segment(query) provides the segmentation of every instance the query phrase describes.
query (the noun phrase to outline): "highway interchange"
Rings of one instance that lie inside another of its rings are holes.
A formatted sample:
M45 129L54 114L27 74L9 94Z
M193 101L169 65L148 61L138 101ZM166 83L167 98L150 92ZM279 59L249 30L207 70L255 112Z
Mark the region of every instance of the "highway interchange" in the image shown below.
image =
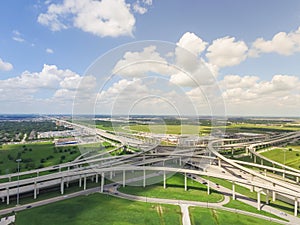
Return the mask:
M153 174L163 181L164 188L166 185L166 181L167 177L175 173L182 173L184 176L184 188L187 189L187 177L196 176L196 177L203 176L219 178L232 182L231 196L235 200L237 195L235 188L237 184L247 187L251 191L257 191L257 199L256 206L259 211L262 207L261 198L261 194L266 196L267 205L271 196L273 202L277 199L294 205L294 219L291 219L289 224L297 224L300 220L297 219L300 197L300 190L299 185L300 171L278 163L262 156L255 151L259 148L284 144L300 138L300 132L291 132L271 137L262 136L254 139L247 138L241 139L233 139L215 138L199 145L190 147L186 146L169 147L161 146L154 146L155 141L148 145L135 137L116 135L97 129L60 120L63 123L84 129L104 139L117 141L120 143L113 151L118 150L127 146L141 146L142 151L131 154L119 156L111 156L107 151L99 154L81 158L71 162L35 170L12 174L0 175L0 197L5 204L10 204L10 198L18 193L33 193L34 198L38 198L39 190L54 186L60 186L60 191L62 195L70 182L78 181L78 185L85 190L87 189L87 179L92 179L99 184L98 191L103 192L108 189L104 177L118 183L123 186L133 184L131 180L134 172L137 180L140 180L140 186L146 186L149 172ZM245 148L247 153L254 159L255 163L259 157L261 164L245 162L227 158L219 152L223 149L237 149L239 148ZM206 182L208 193L209 195L212 184ZM24 179L16 180L17 176L24 177ZM273 166L268 166L263 164L264 161ZM256 169L256 170L250 169L249 166ZM263 170L263 174L257 170Z

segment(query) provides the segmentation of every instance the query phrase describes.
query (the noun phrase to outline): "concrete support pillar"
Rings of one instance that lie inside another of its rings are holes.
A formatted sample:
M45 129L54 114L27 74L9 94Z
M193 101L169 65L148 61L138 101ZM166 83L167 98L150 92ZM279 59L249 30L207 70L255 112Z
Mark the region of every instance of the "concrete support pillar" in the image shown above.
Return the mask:
M125 172L127 171L123 170L123 187L125 187L126 183L126 173Z
M218 166L221 167L221 160L222 159L218 158Z
M267 176L267 171L268 170L264 169L264 175Z
M210 195L210 181L208 179L207 184L207 194Z
M283 179L285 179L285 173L284 171L282 175Z
M95 176L95 182L98 183L99 177L98 172Z
M269 192L271 191L267 190L266 193L266 203L268 206L269 202L269 197L270 193Z
M274 191L272 191L272 201L275 202L276 200L276 192Z
M84 188L83 186L84 190L86 190L86 183L87 179L85 174L84 177Z
M231 148L231 154L234 155L234 148Z
M254 156L254 163L256 163L256 155L252 155Z
M62 196L64 193L64 179L62 176L61 181L61 191L60 189Z
M112 179L113 175L113 171L110 171L110 179Z
M103 193L104 188L105 176L105 175L102 171L101 178L101 185L100 192Z
M143 187L147 186L146 185L146 172L144 168L143 173Z
M38 198L37 197L37 182L35 182L34 185L34 199Z
M66 180L66 186L68 189L69 185L69 179L71 178L67 177Z
M185 172L184 177L184 186L186 192L187 190L187 176Z
M259 210L260 212L261 208L261 203L260 196L261 198L260 191L258 191L257 194L257 210Z
M235 184L236 183L232 182L232 199L235 200L236 199L235 192Z
M79 177L79 187L82 187L82 178L80 174Z
M261 165L263 165L263 159L261 159Z
M296 182L299 183L299 177L296 177Z
M294 207L294 216L297 217L298 211L298 200L299 199L295 198Z
M166 188L166 173L164 169L163 174L163 186L165 190Z
M180 156L179 160L179 164L181 167L182 163L182 158Z
M10 202L9 189L10 188L6 188L7 194L6 200L7 204L8 206Z
M254 186L252 184L250 187L250 192L253 192L254 190Z

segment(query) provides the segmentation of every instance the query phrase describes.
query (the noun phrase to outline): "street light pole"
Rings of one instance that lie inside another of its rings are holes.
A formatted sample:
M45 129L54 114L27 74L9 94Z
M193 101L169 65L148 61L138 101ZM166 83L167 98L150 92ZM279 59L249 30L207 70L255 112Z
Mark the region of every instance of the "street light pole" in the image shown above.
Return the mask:
M21 163L22 159L17 159L16 161L18 164L18 181L17 196L17 205L19 205L19 180L20 166L20 161Z

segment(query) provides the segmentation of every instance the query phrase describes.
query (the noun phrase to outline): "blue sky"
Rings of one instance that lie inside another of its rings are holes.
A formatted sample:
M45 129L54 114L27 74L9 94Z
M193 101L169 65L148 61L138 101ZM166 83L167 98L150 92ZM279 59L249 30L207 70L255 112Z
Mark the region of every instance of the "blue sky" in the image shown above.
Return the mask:
M177 43L181 47L186 48L190 51L202 47L201 51L194 50L198 57L216 70L214 74L222 93L228 115L298 116L300 74L299 70L300 52L300 2L296 0L292 1L266 0L239 1L235 0L213 1L193 0L189 1L179 0L129 0L105 0L101 2L89 0L80 1L76 0L43 1L35 0L22 1L14 0L2 0L0 10L0 67L1 113L72 113L73 98L77 91L69 86L77 86L87 69L95 59L112 49L130 42L149 40L159 40ZM187 96L192 93L194 87L181 84L176 80L175 84L183 87ZM109 92L116 93L117 82L104 96L110 96ZM123 77L131 86L137 78ZM103 18L102 24L91 16L94 13ZM174 81L173 74L169 74L170 81ZM170 110L166 109L162 113L169 114ZM149 111L136 110L141 114ZM141 87L148 84L140 83ZM140 108L148 109L146 105Z

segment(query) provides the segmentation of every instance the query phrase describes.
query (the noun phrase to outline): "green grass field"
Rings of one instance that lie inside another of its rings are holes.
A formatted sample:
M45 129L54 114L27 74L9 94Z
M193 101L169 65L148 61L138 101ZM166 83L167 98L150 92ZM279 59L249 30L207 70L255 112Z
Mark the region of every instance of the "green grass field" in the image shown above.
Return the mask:
M199 126L193 125L169 125L151 124L149 125L132 125L128 128L131 130L140 132L155 133L160 133L165 134L163 133L170 134L198 134L202 131L202 127L200 128Z
M271 201L270 204L271 206L276 208L285 212L293 215L294 211L294 206L278 200L277 200L274 202ZM236 192L246 196L255 200L257 199L257 194L256 192L252 192L247 188L236 184L235 187ZM210 177L204 177L207 179L211 180L211 181L229 189L232 189L232 183L228 181L222 179ZM262 194L261 197L261 201L263 205L265 203L265 199Z
M176 174L168 179L166 183L166 189L163 188L163 184L162 182L144 187L138 186L139 187L133 186L120 187L119 191L129 194L150 197L162 198L169 199L176 199L196 201L205 202L219 202L224 199L223 195L212 189L210 195L207 194L207 188L205 185L201 184L190 179L188 179L188 189L186 192L184 189L184 176L180 174Z
M27 210L17 213L16 221L16 225L70 225L133 225L138 225L145 224L149 225L166 224L178 225L181 224L181 215L180 208L177 206L156 204L150 203L135 202L106 195L98 194L99 193L87 196L83 196L74 198Z
M292 167L296 169L300 169L300 146L288 146L284 148L278 148L268 151L261 153L261 155L280 163ZM291 149L292 151L288 150Z
M25 171L40 168L56 165L62 163L68 162L73 160L77 157L83 152L92 151L96 149L101 149L100 143L98 143L76 146L65 146L55 147L53 143L49 142L40 142L42 143L26 144L19 144L3 145L0 148L0 175L17 172L17 166L16 159L22 158L20 165L20 171ZM108 143L103 143L102 150L104 146L106 150L108 150L115 148Z
M245 211L252 212L254 213L279 219L283 219L279 217L268 212L260 210L260 211L256 208L238 200L234 200L231 198L230 202L224 205L226 207L230 208L237 209Z
M184 125L163 125L159 124L141 125L132 125L128 128L133 131L153 133L179 134L207 134L211 132L211 130L215 128L226 129L227 132L242 132L259 133L263 133L267 131L298 131L300 127L293 127L281 125L267 125L261 124L241 123L236 124L232 124L225 127L225 126L214 127L210 126Z
M279 223L272 222L257 218L249 216L239 214L225 211L223 210L219 210L203 208L194 207L190 207L190 216L192 225L228 225L226 224L235 225L276 225Z

